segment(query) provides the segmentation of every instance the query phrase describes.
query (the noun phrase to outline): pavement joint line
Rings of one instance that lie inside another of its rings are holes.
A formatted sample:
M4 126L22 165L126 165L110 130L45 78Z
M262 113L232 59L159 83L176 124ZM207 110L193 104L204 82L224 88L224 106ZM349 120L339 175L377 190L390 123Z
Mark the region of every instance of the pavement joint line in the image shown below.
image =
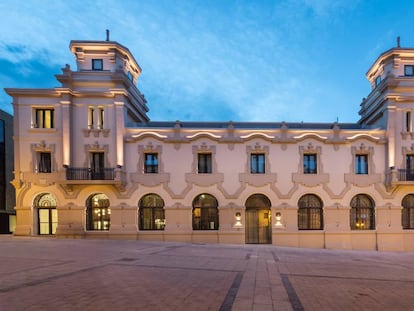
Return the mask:
M304 311L304 308L294 288L289 279L289 276L286 274L280 274L283 286L284 286L289 298L292 307L294 311Z
M235 277L231 286L228 291L224 300L219 310L220 311L229 311L231 310L239 289L243 276L244 272L238 272Z
M337 279L349 280L370 281L391 282L413 283L414 283L414 280L410 280L392 279L387 279L371 278L355 277L339 276L321 275L303 274L299 274L289 273L289 276L309 278L316 278Z
M10 275L13 275L17 273L22 273L24 272L38 270L56 266L58 266L73 263L77 262L76 261L70 260L71 261L66 261L60 260L60 261L50 264L46 263L45 265L34 267L8 272L0 273L1 278L2 277ZM54 261L52 260L45 259L43 260L47 262L50 261Z
M271 253L275 262L279 262L280 261L278 256L277 255L275 251L271 251Z
M90 267L64 273L58 274L51 276L39 279L34 280L27 282L14 285L2 288L0 288L0 293L4 293L18 289L28 287L34 286L45 283L50 282L48 281L59 279L64 277L74 275L72 274L82 273L88 271L90 271L104 267L109 265L111 263L106 263L104 264Z

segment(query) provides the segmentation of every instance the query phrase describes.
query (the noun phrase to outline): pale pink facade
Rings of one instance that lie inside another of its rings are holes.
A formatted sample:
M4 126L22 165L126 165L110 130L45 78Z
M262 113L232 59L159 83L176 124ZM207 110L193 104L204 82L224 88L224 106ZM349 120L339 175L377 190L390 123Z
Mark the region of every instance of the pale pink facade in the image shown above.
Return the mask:
M153 122L148 120L146 100L135 85L142 70L128 49L113 41L71 41L70 48L76 57L77 69L73 70L67 65L57 77L63 86L51 89L5 89L13 98L14 110L16 211L17 215L16 235L55 235L61 237L103 237L210 243L265 243L284 246L349 249L414 250L414 133L412 126L414 103L414 49L394 48L381 55L366 74L373 90L361 104L361 120L357 124L216 122Z

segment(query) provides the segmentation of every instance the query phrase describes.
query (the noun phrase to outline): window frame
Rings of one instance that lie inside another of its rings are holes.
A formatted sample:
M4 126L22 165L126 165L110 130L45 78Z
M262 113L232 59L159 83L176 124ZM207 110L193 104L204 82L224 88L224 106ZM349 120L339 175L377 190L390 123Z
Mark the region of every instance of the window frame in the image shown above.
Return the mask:
M355 164L354 171L355 169L355 174L360 175L368 175L369 173L369 155L365 153L363 154L355 154ZM364 158L366 159L363 161L360 160Z
M218 201L212 194L203 193L196 196L193 201L192 206L192 229L196 231L200 230L213 231L219 229L219 216Z
M375 203L373 199L369 195L365 194L357 194L351 199L350 206L350 226L351 230L376 230L375 215Z
M263 152L252 152L250 155L250 173L253 174L265 174L266 172L266 154Z
M54 129L55 127L55 119L54 115L55 113L55 109L53 108L34 108L34 117L33 128L42 129Z
M403 197L401 205L402 207L401 217L401 221L402 229L405 230L410 230L414 229L414 194L408 194Z
M303 174L317 174L318 172L318 154L314 152L310 153L309 152L305 152L303 155ZM313 161L310 160L313 159Z
M414 65L404 65L404 76L414 76ZM411 73L408 73L408 69L411 69Z
M103 71L103 59L94 59L96 58L92 59L92 70L95 71Z
M323 203L321 199L316 195L312 194L304 194L298 201L298 230L323 230L324 228L323 207Z
M40 173L51 173L52 171L52 153L49 151L39 151L37 154L37 172ZM47 157L48 155L48 159Z
M197 173L200 174L212 174L213 168L212 157L212 153L210 152L201 152L197 154Z
M140 200L138 204L139 209L138 212L138 228L143 231L152 230L161 231L165 229L165 210L164 208L165 204L163 199L158 195L154 193L150 193L143 196ZM161 216L161 218L158 217Z
M105 194L101 193L96 193L89 196L86 202L86 230L91 231L109 231L111 226L111 211L109 198Z
M147 174L158 174L159 172L159 166L158 153L154 152L144 152L144 173Z

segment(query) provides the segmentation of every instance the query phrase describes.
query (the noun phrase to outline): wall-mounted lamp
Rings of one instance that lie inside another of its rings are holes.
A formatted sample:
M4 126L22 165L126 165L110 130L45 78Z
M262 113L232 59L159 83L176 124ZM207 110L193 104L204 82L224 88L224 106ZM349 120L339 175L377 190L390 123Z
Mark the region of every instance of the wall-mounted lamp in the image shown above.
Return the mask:
M276 212L275 217L276 221L275 226L278 227L282 227L282 221L281 223L282 216L280 212Z
M234 227L242 227L241 218L241 214L240 212L236 212L235 214L235 218L236 222L235 221Z

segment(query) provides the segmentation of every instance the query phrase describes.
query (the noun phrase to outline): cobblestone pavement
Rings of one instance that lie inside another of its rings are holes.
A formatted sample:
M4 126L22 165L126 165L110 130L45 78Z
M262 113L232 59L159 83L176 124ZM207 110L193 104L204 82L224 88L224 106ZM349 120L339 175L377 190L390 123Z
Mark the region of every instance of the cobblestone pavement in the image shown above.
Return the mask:
M27 238L0 235L0 310L14 311L19 310L184 310L342 310L414 310L414 253L323 250L290 248L267 245L227 245L113 240L73 239L63 239L36 237Z

